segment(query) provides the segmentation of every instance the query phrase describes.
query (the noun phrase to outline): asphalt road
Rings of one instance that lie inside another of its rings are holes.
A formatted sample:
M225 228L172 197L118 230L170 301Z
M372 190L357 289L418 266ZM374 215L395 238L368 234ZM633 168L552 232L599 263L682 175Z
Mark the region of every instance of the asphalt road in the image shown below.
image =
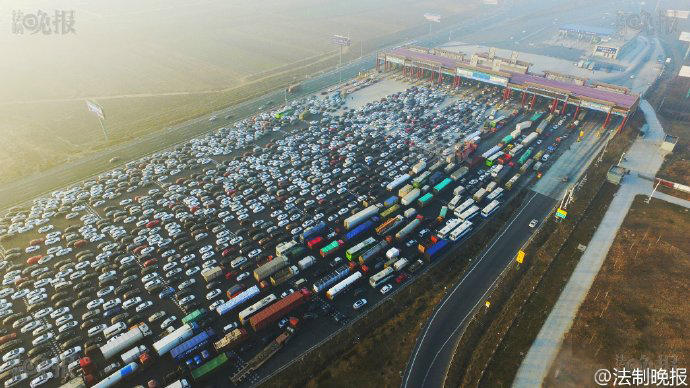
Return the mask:
M530 190L525 203L513 216L500 233L471 266L461 281L452 288L440 303L418 339L407 366L402 385L404 387L442 387L445 379L446 369L452 358L460 331L473 310L482 303L491 287L502 271L514 258L516 252L527 240L535 229L531 229L528 225L532 219L543 220L549 213L556 200Z

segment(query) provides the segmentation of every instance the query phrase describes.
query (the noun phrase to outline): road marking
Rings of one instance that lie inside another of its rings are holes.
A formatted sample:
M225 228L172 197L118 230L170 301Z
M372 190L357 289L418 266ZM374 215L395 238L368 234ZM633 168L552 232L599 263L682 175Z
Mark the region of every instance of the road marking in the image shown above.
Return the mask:
M493 247L503 236L510 228L511 225L518 219L521 214L527 207L532 200L539 194L535 192L534 194L515 216L508 225L504 228L503 232L499 235L480 258L457 284L450 293L436 310L426 327L422 337L419 343L420 345L415 351L409 364L408 371L402 386L407 387L411 372L422 344L439 311L441 311L446 303L451 299L453 295L459 288L463 284L466 279L476 268L483 260ZM432 365L453 334L452 334L441 347L432 360L431 365ZM429 366L422 382L422 387L426 380L431 369ZM455 333L472 311L469 312L463 319L453 333ZM483 298L486 293L481 297Z

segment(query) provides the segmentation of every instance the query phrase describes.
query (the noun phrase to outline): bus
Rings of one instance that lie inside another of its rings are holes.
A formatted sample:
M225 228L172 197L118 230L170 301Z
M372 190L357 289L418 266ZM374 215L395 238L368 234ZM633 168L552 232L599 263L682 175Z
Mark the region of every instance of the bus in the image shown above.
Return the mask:
M462 222L459 218L454 218L450 220L446 223L446 224L442 229L438 231L437 236L440 238L444 238Z
M503 195L504 189L500 187L499 187L495 189L487 196L487 200L492 201L498 199Z
M372 288L376 288L386 282L390 280L393 276L394 270L392 266L388 266L390 267L385 268L379 272L374 275L370 277L369 282Z
M468 198L466 201L459 205L454 209L454 213L458 216L473 205L475 204L475 202L473 198Z
M478 206L474 205L473 205L459 215L458 217L463 221L469 220L476 216L479 212L480 210Z
M471 231L472 227L472 222L471 222L467 220L458 226L451 232L449 236L450 240L455 241L453 242L457 241L463 237Z
M492 200L487 206L482 209L481 213L482 217L487 218L497 210L500 205L500 202L496 200Z
M458 205L462 197L459 195L455 195L448 204L448 208L452 210L454 210Z
M351 261L356 258L369 247L376 243L376 239L370 237L365 240L346 250L346 258Z
M193 311L181 319L183 324L187 324L198 321L201 318L206 314L206 310L204 309L198 309Z
M274 294L269 294L269 295L258 301L247 308L241 311L238 315L239 320L242 325L246 324L251 316L271 303L278 299Z

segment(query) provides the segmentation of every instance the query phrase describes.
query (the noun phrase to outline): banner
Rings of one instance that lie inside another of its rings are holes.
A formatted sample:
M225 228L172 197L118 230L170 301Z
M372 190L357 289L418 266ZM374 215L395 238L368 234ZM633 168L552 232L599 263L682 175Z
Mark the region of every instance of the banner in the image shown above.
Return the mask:
M100 119L104 120L105 118L103 110L103 108L99 105L94 102L90 101L87 100L86 102L88 110L96 114Z

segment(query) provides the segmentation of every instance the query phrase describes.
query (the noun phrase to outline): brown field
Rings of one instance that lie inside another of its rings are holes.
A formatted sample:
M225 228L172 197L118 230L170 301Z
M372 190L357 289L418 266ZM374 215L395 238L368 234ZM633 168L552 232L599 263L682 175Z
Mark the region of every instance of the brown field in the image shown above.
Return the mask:
M670 368L676 362L678 367L687 367L690 342L686 336L690 327L690 304L687 299L687 275L690 270L690 241L686 232L690 226L690 213L687 209L655 199L648 205L644 203L644 196L637 196L591 289L581 307L545 382L545 386L591 386L594 371L600 368L629 367Z
M328 38L333 34L350 35L353 45L343 53L345 62L377 48L383 37L393 37L397 32L424 25L423 12L436 12L446 15L458 15L478 6L479 2L388 0L371 1L299 0L287 1L156 0L145 2L127 0L114 2L40 1L28 8L18 0L11 0L6 8L31 13L40 8L50 13L56 9L75 10L75 34L55 35L1 33L0 38L3 55L0 67L0 181L7 181L168 126L237 102L252 94L262 93L272 88L276 80L266 77L276 74L284 74L283 82L297 82L316 72L334 66L337 60L337 51ZM97 118L86 110L84 99L93 99L104 107L112 139L105 143ZM5 17L0 23L3 31L12 31Z

